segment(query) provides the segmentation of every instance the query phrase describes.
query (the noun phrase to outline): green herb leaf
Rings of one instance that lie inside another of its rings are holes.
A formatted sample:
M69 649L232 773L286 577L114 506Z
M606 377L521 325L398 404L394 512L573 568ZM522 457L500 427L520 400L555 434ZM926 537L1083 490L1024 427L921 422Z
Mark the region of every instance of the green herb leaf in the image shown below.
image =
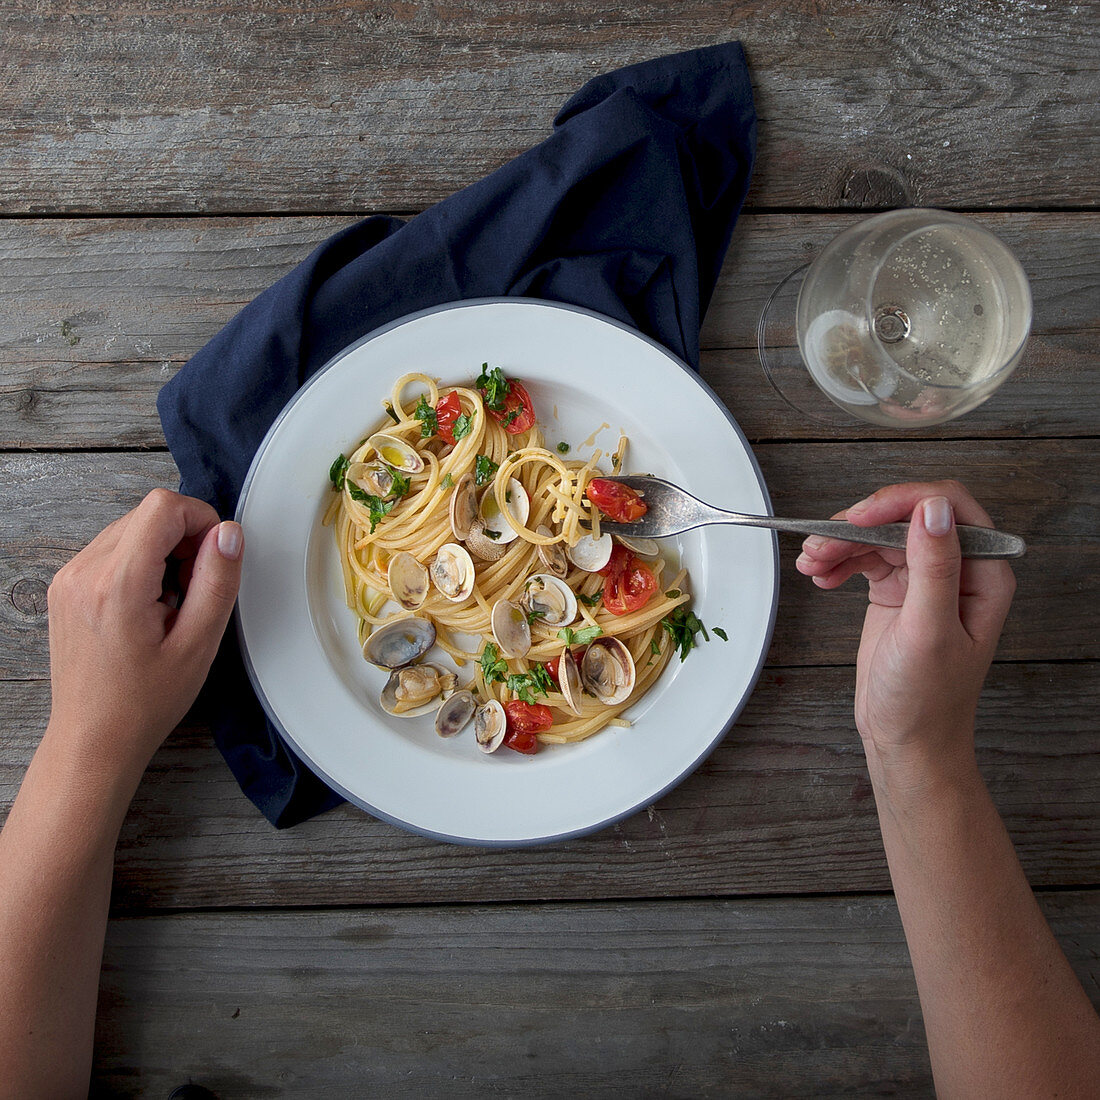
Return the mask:
M567 442L562 441L557 444L556 448L558 452L563 455L568 454L571 448Z
M681 590L673 588L665 592L666 597L670 599L674 599L679 598L682 594Z
M396 504L397 500L385 501L374 495L369 494L353 483L349 483L348 487L349 493L353 500L368 505L370 516L370 533L373 534L380 520L390 512Z
M456 442L469 435L472 430L472 418L465 414L461 414L454 421L452 433Z
M393 467L386 466L393 479L389 495L396 498L404 497L409 491L411 486L411 478L405 476Z
M387 402L384 405L385 410L395 424L400 424L400 418L396 413L391 403ZM423 402L423 397L421 399Z
M427 402L425 396L421 395L414 411L414 418L421 421L421 437L426 438L438 433L438 423L436 411Z
M679 650L681 662L685 660L687 655L697 644L696 635L702 631L705 641L710 639L703 624L694 613L685 605L681 605L660 621L661 625L669 635L675 647Z
M345 478L346 472L350 464L348 459L341 452L330 466L329 475L334 491L338 491L344 489Z
M576 630L566 627L558 631L558 638L564 641L567 646L588 644L603 633L602 628L597 625L594 625Z
M507 662L499 658L499 651L493 643L487 643L480 657L479 662L484 680L487 685L496 682L503 682L508 672Z
M485 537L495 541L500 539L502 532L495 530L486 527L482 529L482 533Z
M475 383L476 388L481 392L486 407L495 412L503 412L505 405L505 399L510 391L510 384L499 367L495 367L490 371L487 363L483 363L481 373Z
M494 462L485 455L478 454L475 459L475 482L476 486L481 487L489 483L493 478L498 468L498 464Z
M511 674L507 677L507 686L510 691L525 703L534 704L536 694L547 696L554 686L543 664L536 664L532 669L525 673Z
M659 655L660 651L660 647L659 643L656 638L651 640L651 652L654 656Z
M721 628L712 628L714 634L724 641L729 641L728 637L725 631Z
M591 595L577 594L578 601L591 608L598 604L603 595L603 587Z
M441 480L441 486L446 489L452 488L454 484L454 480L451 474L448 471Z
M547 612L538 610L533 610L526 613L526 617L528 625L532 625L540 619L545 618Z
M519 406L508 413L508 414L501 423L504 428L508 428L521 414L523 411L523 407Z

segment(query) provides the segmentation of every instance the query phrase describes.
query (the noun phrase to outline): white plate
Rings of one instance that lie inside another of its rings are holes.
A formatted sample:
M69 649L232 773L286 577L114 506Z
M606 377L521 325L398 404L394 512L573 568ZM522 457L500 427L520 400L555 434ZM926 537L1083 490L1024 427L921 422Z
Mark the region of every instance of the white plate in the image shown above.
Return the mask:
M614 449L621 428L631 439L625 468L666 477L716 506L749 512L771 512L762 477L744 437L729 414L698 376L657 343L587 310L527 299L495 299L456 303L395 321L342 352L311 379L272 426L253 462L237 511L248 547L237 613L241 646L252 683L268 715L298 755L344 797L376 816L437 839L488 845L524 845L593 832L651 803L699 765L738 715L757 679L771 636L777 596L777 546L774 534L753 528L709 527L676 539L690 575L696 613L708 627L724 627L730 640L701 643L682 665L675 657L657 684L630 713L634 728L610 728L576 746L544 747L533 757L502 750L486 758L466 734L444 741L435 734L430 718L401 719L388 716L376 702L385 676L364 661L356 643L354 615L345 607L333 535L319 523L330 496L328 469L336 453L349 450L383 414L381 404L399 375L418 369L450 383L470 382L486 360L527 385L550 447L567 440L574 455Z

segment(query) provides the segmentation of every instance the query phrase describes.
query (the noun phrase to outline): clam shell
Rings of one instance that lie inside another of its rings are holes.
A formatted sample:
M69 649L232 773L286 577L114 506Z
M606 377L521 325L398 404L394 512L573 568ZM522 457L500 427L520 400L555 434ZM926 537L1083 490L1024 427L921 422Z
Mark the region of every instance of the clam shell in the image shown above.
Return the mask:
M507 546L486 536L480 518L478 518L465 541L466 545L470 552L482 560L488 562L494 562L502 558L507 550Z
M477 706L476 698L469 690L463 690L454 693L442 703L437 711L435 721L435 729L438 735L445 738L454 736L464 728L473 716Z
M563 543L559 543L539 544L537 550L538 556L544 567L551 575L563 579L568 573L568 560ZM546 525L539 525L536 529L536 534L545 537L551 537L553 533Z
M547 626L555 628L567 626L573 622L577 615L577 599L571 588L562 580L550 574L535 574L527 579L520 602L521 609L528 614L540 613L537 620Z
M467 471L454 485L450 502L450 521L453 534L458 541L466 541L479 517L475 477L473 473Z
M628 648L617 638L606 636L596 638L589 646L581 662L580 675L583 687L603 703L610 706L625 701L633 690L636 680L635 664Z
M568 557L578 568L591 572L597 571L605 566L610 559L613 547L613 540L610 534L602 533L598 539L588 535L581 538L575 546L568 548L567 553Z
M392 490L393 482L393 475L387 467L381 464L363 463L355 463L349 467L346 473L346 480L351 482L367 493L383 499L389 496Z
M488 487L482 496L479 509L482 522L486 530L499 532L499 543L510 543L519 537L517 528L525 526L530 510L530 500L522 484L518 479L513 478L508 481L506 502L497 502L493 486Z
M377 433L368 438L368 444L386 465L405 473L418 473L424 469L424 461L413 447L402 439L387 433Z
M656 559L660 553L660 546L657 540L648 538L618 535L614 537L625 547L638 557L646 559Z
M424 663L394 669L380 695L380 702L383 709L393 716L406 718L420 716L436 709L441 698L446 699L454 689L456 679L455 674L435 665Z
M412 615L393 620L375 629L367 638L363 646L364 657L372 664L385 669L397 669L413 663L429 651L435 643L436 634L435 625L429 620Z
M566 704L575 715L581 715L581 702L582 684L577 662L567 648L560 658L558 669L558 678L560 690Z
M443 596L453 602L462 602L470 596L475 582L475 572L473 562L467 550L456 543L447 543L440 547L429 568L432 583Z
M405 610L416 610L422 606L426 599L429 588L429 577L427 568L411 554L405 551L400 551L390 560L387 571L387 579L393 599Z
M491 615L491 626L492 632L502 655L508 658L520 658L526 656L531 647L531 631L524 611L517 604L505 599L500 599L494 604Z
M484 753L493 753L502 744L507 728L507 721L503 706L498 700L491 700L474 711L474 729L478 746Z

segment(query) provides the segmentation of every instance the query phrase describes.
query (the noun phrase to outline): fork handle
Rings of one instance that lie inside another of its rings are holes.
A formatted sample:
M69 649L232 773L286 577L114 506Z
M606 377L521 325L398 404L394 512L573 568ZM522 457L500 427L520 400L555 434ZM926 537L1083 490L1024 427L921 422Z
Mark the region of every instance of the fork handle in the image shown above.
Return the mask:
M762 527L799 535L816 535L885 548L904 549L906 545L909 523L898 523L868 527L863 527L838 520L808 520L735 514L727 521L741 525ZM990 528L958 525L956 529L959 537L962 556L967 558L1000 559L1022 557L1026 550L1026 544L1022 538Z

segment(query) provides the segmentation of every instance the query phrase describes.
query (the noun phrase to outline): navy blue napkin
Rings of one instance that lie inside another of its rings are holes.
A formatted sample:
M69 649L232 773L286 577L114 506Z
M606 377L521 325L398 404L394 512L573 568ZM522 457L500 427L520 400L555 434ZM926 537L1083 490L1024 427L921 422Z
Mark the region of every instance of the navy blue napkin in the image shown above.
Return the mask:
M581 305L637 327L698 369L700 326L748 186L754 156L756 123L749 77L739 42L659 58L594 78L563 106L547 139L479 182L408 221L384 216L371 217L326 240L301 264L247 306L162 389L157 404L167 441L181 474L181 491L209 501L223 517L232 516L252 458L272 422L306 379L344 347L388 322L424 308L460 299L516 295ZM292 826L342 800L295 757L269 722L249 687L234 635L230 630L203 694L216 742L245 793L276 827Z

